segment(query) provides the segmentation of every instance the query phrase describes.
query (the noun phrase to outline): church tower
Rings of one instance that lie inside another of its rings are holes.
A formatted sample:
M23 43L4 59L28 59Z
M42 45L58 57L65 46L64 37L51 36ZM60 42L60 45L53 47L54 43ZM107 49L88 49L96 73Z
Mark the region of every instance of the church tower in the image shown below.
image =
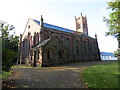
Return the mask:
M75 17L76 27L76 31L81 32L87 35L88 35L88 30L87 21L87 17L85 16L86 17L82 16L82 14L81 12L81 16L76 18L76 15Z

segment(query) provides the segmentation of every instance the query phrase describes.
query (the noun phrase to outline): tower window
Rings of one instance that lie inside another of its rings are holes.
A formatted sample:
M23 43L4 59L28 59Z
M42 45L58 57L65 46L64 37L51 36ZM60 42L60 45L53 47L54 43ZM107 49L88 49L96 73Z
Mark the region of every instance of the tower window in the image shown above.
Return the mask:
M76 27L76 29L80 29L82 27L79 25L82 25L78 23Z
M81 24L79 24L79 28L81 28Z
M83 22L83 28L86 28L86 26Z
M30 29L30 25L28 25L28 29Z

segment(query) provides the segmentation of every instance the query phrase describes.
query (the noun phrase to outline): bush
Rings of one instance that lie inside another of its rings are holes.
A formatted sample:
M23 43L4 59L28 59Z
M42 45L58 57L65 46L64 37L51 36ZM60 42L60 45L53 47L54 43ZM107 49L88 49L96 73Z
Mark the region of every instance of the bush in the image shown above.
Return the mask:
M14 64L14 62L12 61L15 57L16 59L16 53L13 51L9 49L3 48L2 53L2 58L3 56L2 61L2 70L5 71L9 71L10 69Z

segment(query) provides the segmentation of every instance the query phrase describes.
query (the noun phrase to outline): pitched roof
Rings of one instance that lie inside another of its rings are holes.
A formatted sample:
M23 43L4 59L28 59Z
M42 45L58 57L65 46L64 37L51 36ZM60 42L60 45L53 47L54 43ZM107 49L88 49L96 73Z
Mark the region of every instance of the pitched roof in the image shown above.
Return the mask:
M45 27L58 30L66 32L74 33L74 31L72 30L61 27L54 25L46 23L44 23L44 27ZM40 25L40 21L35 20L33 19L36 23Z
M100 52L101 55L108 56L114 56L114 54L113 53L105 52Z
M50 37L49 39L47 39L39 43L34 47L37 48L38 48L43 46L48 43L51 39Z
M46 23L44 23L44 27L50 28L53 29L62 31L72 33L77 34L75 33L76 31L65 28L54 25ZM81 35L85 37L88 37L93 39L93 38L85 34L80 32L81 33L76 35ZM40 25L40 21L33 19L38 25Z

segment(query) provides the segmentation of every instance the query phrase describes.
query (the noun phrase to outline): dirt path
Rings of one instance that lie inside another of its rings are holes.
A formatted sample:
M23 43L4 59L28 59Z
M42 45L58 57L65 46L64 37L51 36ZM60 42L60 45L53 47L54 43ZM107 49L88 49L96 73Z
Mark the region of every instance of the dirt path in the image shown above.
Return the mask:
M90 66L98 64L102 64L110 62L110 61L97 61L93 62L83 62L70 64L54 67L50 67L34 68L13 68L12 70L14 74L6 80L3 81L3 88L7 87L14 88L86 88L81 80L81 79L80 75L81 71Z

